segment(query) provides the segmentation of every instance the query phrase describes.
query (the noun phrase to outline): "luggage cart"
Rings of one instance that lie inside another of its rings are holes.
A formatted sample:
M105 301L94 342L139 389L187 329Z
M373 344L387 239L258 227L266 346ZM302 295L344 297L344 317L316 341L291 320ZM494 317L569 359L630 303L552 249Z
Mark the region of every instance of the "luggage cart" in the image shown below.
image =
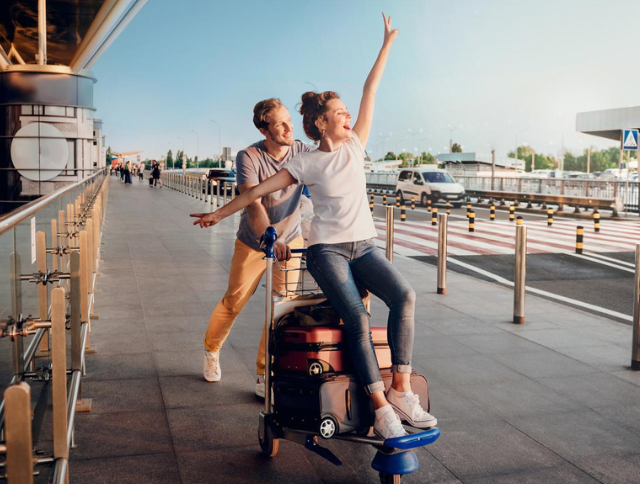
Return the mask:
M300 305L314 304L325 299L318 291L317 287L309 288L304 276L307 270L301 267L299 282L293 287L289 287L288 275L285 271L285 289L283 293L274 294L273 281L274 261L276 264L273 247L277 239L277 233L273 227L269 227L262 238L266 254L266 317L267 333L265 339L265 406L259 417L258 439L261 450L265 456L274 457L278 452L280 439L285 439L303 446L337 466L342 464L341 460L329 449L318 444L318 437L333 438L360 444L372 445L378 450L371 465L378 472L381 484L400 484L402 476L416 471L419 467L418 459L412 449L424 446L435 442L441 434L438 428L415 432L416 429L407 429L410 435L383 440L376 436L370 437L369 427L346 433L337 432L335 422L329 417L323 417L316 429L297 428L293 425L288 426L281 422L273 402L273 381L276 369L272 367L273 360L271 352L273 348L276 317L285 313L293 307ZM294 249L292 253L303 255L307 249ZM277 268L280 270L291 271L292 269Z

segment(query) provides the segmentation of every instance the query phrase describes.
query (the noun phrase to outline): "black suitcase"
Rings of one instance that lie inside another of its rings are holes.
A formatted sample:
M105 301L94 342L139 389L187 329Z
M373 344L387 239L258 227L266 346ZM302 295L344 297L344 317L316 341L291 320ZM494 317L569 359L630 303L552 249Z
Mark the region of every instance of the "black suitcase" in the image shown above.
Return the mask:
M315 433L325 438L330 438L336 435L355 431L365 435L374 422L374 413L372 403L362 387L353 375L345 374L326 374L311 378L303 374L278 374L273 377L274 411L280 424L287 428ZM412 372L411 379L412 390L420 397L423 406L429 411L428 383L424 376ZM392 373L387 370L381 372L386 389L391 385Z
M153 177L150 176L149 179L149 185L152 186L153 186Z

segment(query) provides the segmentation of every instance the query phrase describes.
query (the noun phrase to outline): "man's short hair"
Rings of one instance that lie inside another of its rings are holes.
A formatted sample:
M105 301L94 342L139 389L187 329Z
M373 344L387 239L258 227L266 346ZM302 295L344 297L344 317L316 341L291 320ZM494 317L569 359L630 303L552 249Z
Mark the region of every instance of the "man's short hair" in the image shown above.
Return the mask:
M261 101L256 104L253 111L254 112L253 121L254 124L259 131L262 128L267 129L270 121L270 116L276 109L280 108L283 104L279 98L269 98Z

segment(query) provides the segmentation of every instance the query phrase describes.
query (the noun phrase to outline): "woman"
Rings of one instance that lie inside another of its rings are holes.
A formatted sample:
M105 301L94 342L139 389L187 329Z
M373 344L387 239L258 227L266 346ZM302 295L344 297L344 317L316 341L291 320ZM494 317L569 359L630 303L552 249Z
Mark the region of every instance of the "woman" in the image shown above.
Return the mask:
M369 211L364 170L365 147L370 131L376 94L390 50L399 30L391 30L391 16L388 20L383 13L385 28L383 46L365 83L357 121L351 130L351 115L336 93L329 91L321 93L309 92L303 94L300 108L305 132L309 138L320 143L316 151L300 154L286 164L280 172L242 194L229 204L212 213L191 214L199 219L193 223L207 228L261 197L294 183L307 184L313 201L314 215L311 225L307 255L307 268L345 323L345 332L357 375L372 400L376 415L374 431L384 439L405 435L400 418L419 428L432 428L438 421L421 407L417 396L411 392L410 379L413 340L415 293L398 271L373 244L372 239L378 236ZM391 350L393 379L389 392L385 394L370 334L370 322L356 284L366 288L389 306L388 337Z

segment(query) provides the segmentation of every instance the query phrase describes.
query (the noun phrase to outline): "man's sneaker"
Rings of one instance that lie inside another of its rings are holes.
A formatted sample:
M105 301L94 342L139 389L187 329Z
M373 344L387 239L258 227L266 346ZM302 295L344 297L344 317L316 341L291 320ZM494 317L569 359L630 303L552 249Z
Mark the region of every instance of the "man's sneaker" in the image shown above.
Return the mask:
M265 397L265 380L264 375L258 375L257 378L255 386L255 395L260 398L264 399Z
M386 396L387 400L393 407L401 419L405 421L410 425L417 428L428 429L437 426L437 419L424 410L420 405L419 396L410 391L406 392L401 396L391 387Z
M374 423L374 433L385 440L389 438L401 437L402 436L407 435L407 433L403 426L399 417L391 406L387 406L376 410L376 415Z
M203 375L205 380L209 382L215 382L221 380L221 372L219 358L219 352L211 352L205 349L204 358L204 366Z

